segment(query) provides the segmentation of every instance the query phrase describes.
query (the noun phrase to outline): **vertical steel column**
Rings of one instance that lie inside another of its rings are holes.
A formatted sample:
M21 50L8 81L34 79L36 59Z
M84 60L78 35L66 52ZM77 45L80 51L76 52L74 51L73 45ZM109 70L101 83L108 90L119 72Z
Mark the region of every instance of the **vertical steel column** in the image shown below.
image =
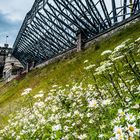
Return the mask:
M110 18L109 15L106 5L104 1L105 0L99 0L100 3L105 16L107 22L110 28L112 25L112 23Z
M140 11L140 0L138 2L138 11Z
M125 20L127 11L127 6L126 8L127 4L127 0L124 0L123 7L123 20Z
M137 7L139 7L139 0L134 0L132 8L132 14L135 14L137 11Z
M112 5L113 17L114 23L117 23L117 16L116 5L115 0L112 0Z

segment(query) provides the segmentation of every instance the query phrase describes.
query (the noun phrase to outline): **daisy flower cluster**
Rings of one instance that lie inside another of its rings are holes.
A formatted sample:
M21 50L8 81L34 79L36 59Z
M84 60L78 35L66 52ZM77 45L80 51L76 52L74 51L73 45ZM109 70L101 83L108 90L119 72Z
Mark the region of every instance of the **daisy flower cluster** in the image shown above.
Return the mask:
M140 115L138 112L137 115L135 115L132 113L133 111L129 109L124 110L120 109L119 108L117 116L112 122L112 126L114 127L113 131L114 137L110 138L110 140L133 140L137 139L140 135L140 128L138 128L139 126L135 123L138 123L139 118L140 120Z
M21 96L29 100L25 102L30 105L25 107L24 107L17 111L15 114L11 115L7 125L0 132L0 139L3 140L9 139L16 140L74 140L94 140L98 139L109 140L136 140L140 137L139 133L140 125L139 101L140 97L140 64L139 60L140 56L140 39L138 39L131 44L131 40L127 40L113 50L106 50L101 54L102 58L101 62L98 64L92 64L87 60L84 61L84 69L87 74L85 78L81 82L63 86L59 85L53 85L50 91L46 93L42 90L35 95L31 94L32 90L31 88L25 89Z

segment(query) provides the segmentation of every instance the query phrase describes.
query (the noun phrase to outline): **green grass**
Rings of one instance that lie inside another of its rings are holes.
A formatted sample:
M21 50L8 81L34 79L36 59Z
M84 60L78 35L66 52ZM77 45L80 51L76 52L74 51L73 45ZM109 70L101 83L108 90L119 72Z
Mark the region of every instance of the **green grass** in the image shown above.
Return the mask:
M33 89L32 94L34 94L40 91L40 90L49 91L54 84L62 85L63 86L67 84L71 84L74 81L78 83L85 77L86 73L84 69L83 70L84 66L83 62L86 60L89 60L89 62L96 63L100 62L100 56L101 52L108 49L112 49L130 37L133 41L134 40L140 36L140 22L131 25L130 26L123 29L117 33L112 35L112 36L101 40L100 42L92 43L91 43L89 48L83 51L78 53L74 53L69 57L66 59L59 61L58 61L43 68L34 70L31 72L27 74L25 78L19 81L15 80L3 86L0 83L0 124L1 124L0 128L5 124L8 118L8 115L18 109L19 109L26 104L24 102L23 104L23 99L21 96L21 92L22 94L23 90L29 87Z

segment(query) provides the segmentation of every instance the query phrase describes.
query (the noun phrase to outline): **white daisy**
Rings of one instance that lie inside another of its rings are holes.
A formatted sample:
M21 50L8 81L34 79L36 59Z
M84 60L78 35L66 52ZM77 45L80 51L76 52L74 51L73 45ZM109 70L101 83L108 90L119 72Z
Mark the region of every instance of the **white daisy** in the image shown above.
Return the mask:
M98 106L98 104L97 100L93 99L94 100L89 101L89 107L92 108L97 108Z
M134 115L130 114L126 114L126 117L125 117L128 122L134 122L136 119Z
M123 133L123 128L120 126L115 126L114 129L114 134L118 135L122 135Z

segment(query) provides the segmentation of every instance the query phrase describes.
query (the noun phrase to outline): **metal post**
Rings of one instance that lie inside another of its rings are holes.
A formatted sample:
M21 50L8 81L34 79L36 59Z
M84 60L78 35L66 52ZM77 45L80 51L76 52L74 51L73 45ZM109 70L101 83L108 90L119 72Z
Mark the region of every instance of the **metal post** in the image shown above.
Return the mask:
M115 0L112 0L112 5L113 17L114 23L117 23L117 18L116 5Z
M127 0L124 0L123 9L123 20L125 20L127 11L127 6L126 8L127 4Z

